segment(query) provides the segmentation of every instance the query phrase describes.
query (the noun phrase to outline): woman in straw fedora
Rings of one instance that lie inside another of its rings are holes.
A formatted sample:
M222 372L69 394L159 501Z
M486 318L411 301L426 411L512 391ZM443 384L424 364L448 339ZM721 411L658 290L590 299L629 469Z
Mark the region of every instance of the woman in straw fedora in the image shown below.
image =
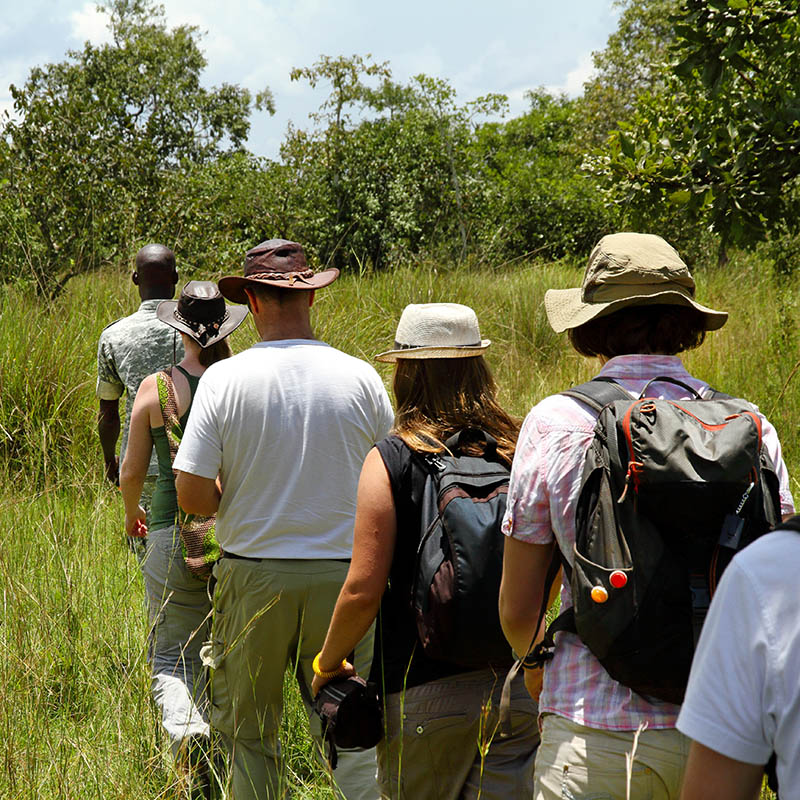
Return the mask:
M483 355L491 342L481 338L475 312L466 306L447 303L407 305L399 321L394 348L377 356L378 361L395 363L393 386L397 411L393 433L374 447L365 460L359 484L352 563L331 620L324 646L315 663L314 694L334 675L352 674L352 667L344 660L380 612L371 677L383 689L386 710L385 737L378 747L378 776L383 798L424 799L530 797L534 754L538 739L535 705L520 679L514 683L511 703L513 732L507 739L496 735L496 711L504 676L511 660L500 669L470 670L424 654L409 601L416 549L421 536L420 515L426 473L415 454L441 453L448 438L466 428L481 428L495 438L500 461L511 463L519 425L498 404L494 382ZM469 451L480 456L485 444L471 443Z
M125 506L125 530L129 537L147 537L143 569L151 624L149 657L152 675L152 691L177 764L185 780L191 779L190 762L197 756L194 746L208 738L204 672L199 651L208 634L211 607L206 580L189 571L184 560L178 528L178 509L172 463L201 376L209 365L232 355L227 337L246 319L246 307L227 307L214 282L191 281L183 287L178 301L164 300L157 307L157 317L182 335L185 357L171 370L147 376L139 388L132 411L128 447L120 472L120 486ZM153 447L157 454L159 470L150 510L150 532L145 526L145 513L139 503L142 487Z
M547 291L544 308L555 332L568 331L571 346L582 355L600 359L600 377L613 380L635 398L653 378L667 378L657 386L659 395L670 400L686 399L690 392L676 380L703 396L709 384L687 373L678 354L702 344L707 331L721 328L728 315L700 304L695 298L693 277L676 251L658 235L619 232L602 238L592 251L581 288ZM542 716L542 740L536 759L534 798L542 800L570 797L678 799L689 742L675 727L679 705L648 700L612 679L577 635L564 632L558 635L553 659L546 665L539 703ZM525 652L533 636L554 541L571 563L576 531L575 513L585 454L591 442L598 412L573 397L553 394L532 408L523 425L513 465L504 530L507 535L499 611L510 642L518 652ZM791 513L793 503L778 438L773 427L762 416L763 440L780 478L782 514ZM561 610L573 605L568 580L561 587ZM635 750L630 777L626 773L626 758Z

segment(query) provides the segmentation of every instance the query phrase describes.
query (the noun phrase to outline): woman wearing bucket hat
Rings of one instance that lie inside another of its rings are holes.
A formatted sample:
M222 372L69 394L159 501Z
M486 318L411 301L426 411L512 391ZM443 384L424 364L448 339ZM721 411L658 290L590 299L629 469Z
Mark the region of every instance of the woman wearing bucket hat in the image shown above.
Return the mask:
M677 354L702 344L707 331L722 327L728 315L697 303L694 282L679 254L663 239L651 234L619 233L603 237L591 253L581 288L547 291L544 308L555 332L568 331L571 346L583 356L600 358L600 378L615 382L634 398L658 377L658 394L668 400L684 400L693 392L708 397L709 384L688 374ZM678 800L689 742L675 727L679 706L664 701L650 700L612 679L585 644L573 633L561 632L557 638L553 658L545 666L540 702L542 738L536 761L534 797L538 800L554 800L564 797L643 797ZM592 441L598 412L574 397L553 394L534 407L524 422L513 464L504 530L507 536L500 600L501 620L517 653L526 651L537 623L553 541L571 565L576 537L576 509L586 453ZM763 441L780 478L781 513L791 513L793 503L775 429L761 416ZM565 578L561 590L561 611L573 606L569 580Z
M172 467L174 453L186 422L200 377L209 365L232 355L227 338L246 318L247 308L227 307L214 282L192 281L185 285L177 301L165 300L157 308L157 317L181 333L186 357L171 370L147 376L139 388L132 411L128 448L120 473L120 485L125 505L125 528L128 536L147 536L146 555L143 566L151 624L149 660L151 665L153 696L162 714L162 723L170 739L172 751L184 780L192 780L191 760L197 757L194 746L208 737L204 676L199 654L211 612L206 581L189 571L183 556L178 527L178 509ZM153 446L158 457L159 471L151 505L149 533L145 527L145 514L138 501Z
M378 776L383 798L469 798L530 797L534 753L538 743L537 710L521 679L514 684L512 702L512 735L502 739L496 730L496 711L508 663L477 669L430 657L424 650L408 600L415 571L415 557L422 534L421 518L427 469L420 463L425 457L446 451L445 442L465 429L480 428L496 440L497 459L508 466L513 455L519 425L498 404L495 385L483 355L491 342L481 338L475 311L457 303L407 305L399 321L394 347L375 358L395 364L393 383L397 412L392 434L376 445L366 458L359 483L352 563L333 614L323 649L315 661L314 694L334 675L353 674L351 665L340 666L379 613L371 678L382 689L386 711L384 739L378 744ZM460 452L486 456L488 442L475 438ZM481 652L481 641L475 641L476 654Z

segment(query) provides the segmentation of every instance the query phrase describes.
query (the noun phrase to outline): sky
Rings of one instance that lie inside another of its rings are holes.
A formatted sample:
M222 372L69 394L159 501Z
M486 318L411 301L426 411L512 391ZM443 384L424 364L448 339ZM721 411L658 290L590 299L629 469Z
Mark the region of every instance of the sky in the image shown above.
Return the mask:
M312 65L322 55L370 55L378 62L388 61L395 81L404 82L420 72L450 81L462 103L492 91L508 95L511 117L526 109L525 91L541 87L575 97L592 71L592 51L602 50L619 17L612 0L406 0L402 3L364 0L162 0L168 26L195 24L203 33L200 43L208 62L202 81L208 87L230 82L257 92L268 86L275 97L276 115L253 111L248 148L255 153L276 159L289 122L299 128L310 128L309 113L315 111L328 94L325 86L312 89L304 82L291 82L290 69ZM63 60L68 49L80 49L87 39L95 44L110 40L104 19L93 2L82 0L0 0L0 112L14 113L9 84L22 84L32 67Z

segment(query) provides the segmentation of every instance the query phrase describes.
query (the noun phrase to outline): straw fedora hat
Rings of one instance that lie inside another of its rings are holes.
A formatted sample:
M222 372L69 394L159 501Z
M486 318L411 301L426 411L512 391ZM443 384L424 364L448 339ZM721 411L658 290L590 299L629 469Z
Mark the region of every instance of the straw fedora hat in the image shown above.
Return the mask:
M461 358L479 356L490 346L490 340L481 338L476 314L469 306L453 303L407 304L401 315L398 325L393 349L376 355L376 360L383 362L394 362L401 359Z
M232 333L244 320L248 312L247 307L228 307L215 283L206 281L190 281L182 289L178 300L165 300L159 303L156 309L157 317L163 322L189 336L203 348L208 347Z
M695 283L688 268L675 249L659 236L651 234L623 232L605 236L597 243L590 256L581 287L561 290L550 289L545 294L545 308L550 325L558 333L583 325L593 319L613 313L627 306L664 304L687 306L695 309L703 315L706 330L716 330L725 324L729 314L703 306L694 299Z
M229 276L221 278L218 283L221 292L227 299L237 303L246 303L247 299L244 290L247 285L259 284L298 290L310 290L327 286L339 277L339 269L331 268L316 273L308 266L303 248L299 243L281 239L272 239L261 243L247 252L245 257L244 276Z

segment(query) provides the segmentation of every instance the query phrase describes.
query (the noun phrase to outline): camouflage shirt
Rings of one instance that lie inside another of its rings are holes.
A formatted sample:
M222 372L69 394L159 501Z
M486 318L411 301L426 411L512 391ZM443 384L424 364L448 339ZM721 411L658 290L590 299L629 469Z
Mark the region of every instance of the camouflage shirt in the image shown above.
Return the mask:
M161 300L144 300L136 312L107 326L101 334L98 347L98 374L96 394L100 400L116 400L126 393L125 419L120 454L120 462L124 458L127 442L130 416L136 393L141 382L147 375L168 368L182 359L184 354L182 341L179 333L159 320L156 315L156 309ZM158 472L157 461L153 452L147 475L154 475Z

